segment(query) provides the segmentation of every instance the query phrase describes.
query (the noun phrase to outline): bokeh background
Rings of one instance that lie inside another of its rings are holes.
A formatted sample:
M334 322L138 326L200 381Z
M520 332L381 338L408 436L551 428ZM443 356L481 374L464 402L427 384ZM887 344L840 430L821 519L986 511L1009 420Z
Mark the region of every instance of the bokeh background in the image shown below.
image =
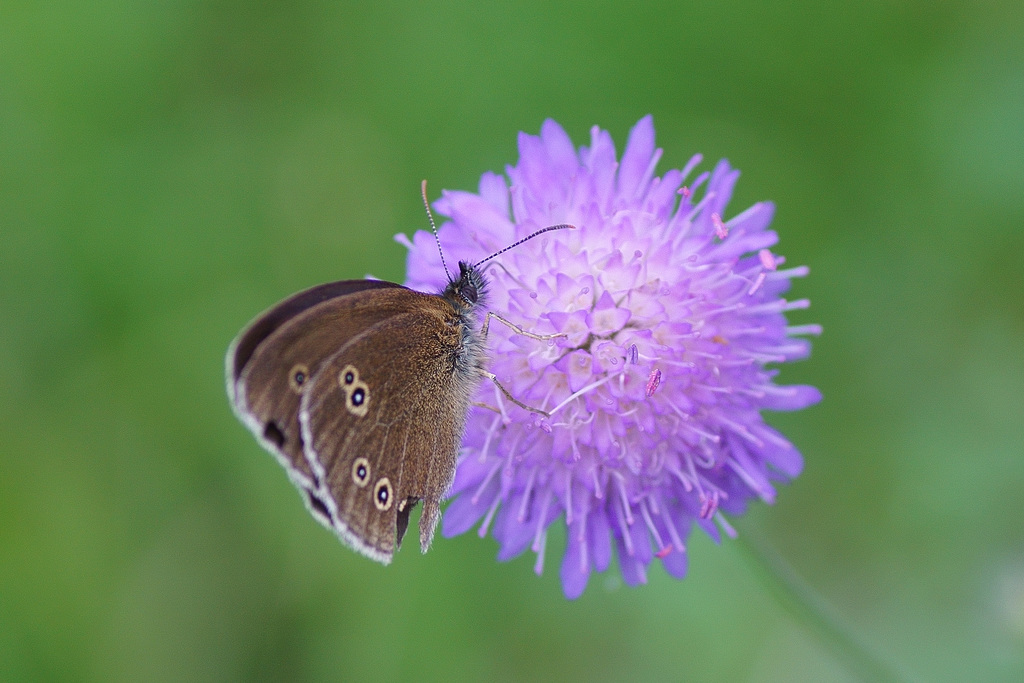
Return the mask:
M883 657L919 681L1020 681L1024 674L1024 7L1019 1L524 3L459 2L4 2L0 7L0 680L109 681L532 680L854 681L853 672L767 593L735 545L693 536L689 576L681 583L652 568L648 586L629 590L613 575L596 577L576 603L562 598L555 560L538 579L530 555L499 565L491 538L439 539L426 557L407 547L387 569L355 555L310 519L280 468L232 416L223 388L223 352L242 324L285 295L319 282L365 275L402 280L405 252L391 237L426 227L417 187L475 189L480 174L516 161L515 136L555 117L581 145L594 123L610 130L621 149L632 123L653 112L666 171L702 151L709 165L724 155L743 171L729 214L763 198L776 201L781 254L813 271L793 292L814 302L792 320L825 325L811 359L783 370L782 381L818 385L826 400L807 412L769 416L805 453L806 472L769 507L760 504L736 523L742 533L766 540Z

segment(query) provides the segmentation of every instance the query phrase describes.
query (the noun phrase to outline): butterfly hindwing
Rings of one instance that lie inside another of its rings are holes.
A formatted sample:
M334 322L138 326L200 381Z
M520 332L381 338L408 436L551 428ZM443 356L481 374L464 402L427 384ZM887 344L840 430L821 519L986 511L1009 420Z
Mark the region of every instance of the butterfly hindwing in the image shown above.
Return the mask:
M350 340L320 368L302 398L300 416L306 455L321 486L319 493L329 507L334 528L344 542L375 560L388 563L407 526L410 512L418 500L425 504L420 524L421 548L426 551L440 515L440 502L451 483L474 378L456 371L461 346L462 322L444 298L419 294L423 298L415 310L384 319Z

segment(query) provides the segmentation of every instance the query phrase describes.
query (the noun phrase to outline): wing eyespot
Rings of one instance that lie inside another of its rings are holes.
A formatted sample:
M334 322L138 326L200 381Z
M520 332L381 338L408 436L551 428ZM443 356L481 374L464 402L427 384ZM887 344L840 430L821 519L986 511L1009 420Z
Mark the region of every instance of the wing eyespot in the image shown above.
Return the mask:
M345 408L352 414L358 417L363 417L368 412L369 388L365 382L360 381L358 370L352 364L347 364L338 374L338 384L345 397Z
M339 373L339 384L344 389L354 384L358 379L358 372L353 365L349 364L344 367Z
M306 365L301 363L293 366L289 372L289 385L292 391L301 395L305 385L309 378L309 370Z
M350 387L346 388L345 392L346 397L345 401L346 409L352 414L358 417L364 417L368 411L368 407L370 396L369 387L363 382L357 382Z
M388 510L392 506L393 500L393 491L389 478L385 477L378 480L374 488L373 498L376 508L383 512Z
M353 462L352 471L352 477L355 484L360 488L365 487L369 481L371 472L369 462L365 457L360 457Z

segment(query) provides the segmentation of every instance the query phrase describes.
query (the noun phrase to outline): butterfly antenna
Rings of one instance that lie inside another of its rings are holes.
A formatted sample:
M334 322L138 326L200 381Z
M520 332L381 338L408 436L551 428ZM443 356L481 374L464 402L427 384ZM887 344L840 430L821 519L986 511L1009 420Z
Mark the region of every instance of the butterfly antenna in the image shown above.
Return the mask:
M514 243L494 253L477 263L472 267L476 268L488 261L533 238L550 231L565 229L576 229L576 226L568 224L558 224L541 229Z
M427 197L427 181L425 178L421 184L421 194L426 211L437 246L441 260L449 282L453 281L451 273L448 269L445 261L444 256L435 222L432 215Z

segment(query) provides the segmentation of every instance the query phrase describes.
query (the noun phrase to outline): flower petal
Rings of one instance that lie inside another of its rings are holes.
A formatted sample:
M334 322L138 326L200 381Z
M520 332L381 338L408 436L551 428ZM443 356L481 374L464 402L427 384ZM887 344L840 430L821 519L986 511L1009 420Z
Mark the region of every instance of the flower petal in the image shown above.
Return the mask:
M643 118L631 129L628 140L619 169L618 180L618 194L625 199L632 199L637 192L644 177L654 152L654 135L653 118L650 114Z
M568 599L575 599L581 596L585 589L588 581L591 569L589 559L587 555L587 536L586 529L582 523L577 523L570 526L567 535L567 545L560 571L560 575L564 593Z

